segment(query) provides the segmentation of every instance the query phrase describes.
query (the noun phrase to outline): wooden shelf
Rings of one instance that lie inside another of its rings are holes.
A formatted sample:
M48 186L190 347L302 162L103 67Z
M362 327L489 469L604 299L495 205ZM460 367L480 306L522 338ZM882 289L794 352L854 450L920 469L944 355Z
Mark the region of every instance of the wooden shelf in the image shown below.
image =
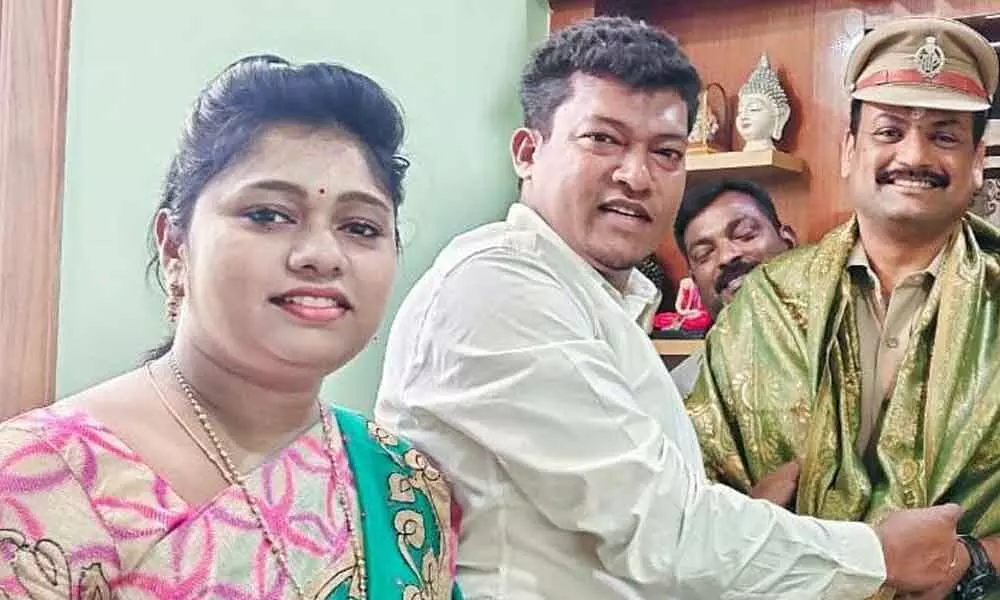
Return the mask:
M704 340L700 339L654 339L653 342L655 348L660 355L674 356L683 355L688 355L700 349L704 345Z
M747 152L724 152L687 155L686 162L687 172L692 175L703 174L713 174L737 178L758 178L784 174L792 174L801 173L805 168L805 162L796 156L776 150L759 150Z

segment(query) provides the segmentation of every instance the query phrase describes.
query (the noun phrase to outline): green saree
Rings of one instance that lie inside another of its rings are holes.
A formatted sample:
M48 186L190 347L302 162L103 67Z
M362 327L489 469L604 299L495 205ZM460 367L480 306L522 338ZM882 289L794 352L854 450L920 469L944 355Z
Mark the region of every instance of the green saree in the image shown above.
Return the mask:
M345 441L345 447L354 476L360 505L363 509L362 530L368 572L367 595L370 600L435 600L448 598L462 600L458 585L452 585L454 570L454 539L442 526L452 522L453 515L439 512L452 509L447 487L442 484L441 475L424 457L406 442L356 414L334 406L337 423ZM338 585L328 596L328 600L349 600L357 595L356 585Z

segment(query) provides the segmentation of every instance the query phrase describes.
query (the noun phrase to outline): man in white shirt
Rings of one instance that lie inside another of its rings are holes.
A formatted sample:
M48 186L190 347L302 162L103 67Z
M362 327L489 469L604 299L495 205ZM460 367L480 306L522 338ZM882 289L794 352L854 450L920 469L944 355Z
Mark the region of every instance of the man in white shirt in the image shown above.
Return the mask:
M740 287L744 276L757 266L798 245L798 238L791 226L780 221L772 199L765 189L751 181L726 179L689 187L681 201L674 223L675 240L687 262L691 278L698 290L701 299L714 320ZM704 353L699 349L670 371L682 397L689 395L698 377Z
M522 193L504 221L484 226L454 240L410 293L394 320L375 419L408 436L433 457L451 481L463 511L458 573L466 598L532 600L865 598L886 582L905 592L924 590L947 578L957 554L957 506L946 506L892 514L878 526L804 518L707 481L694 432L675 387L639 323L657 304L658 292L634 267L670 230L670 209L685 188L684 155L700 87L699 77L671 37L656 29L624 18L594 18L558 32L537 50L522 76L521 96L527 124L512 135L511 150Z

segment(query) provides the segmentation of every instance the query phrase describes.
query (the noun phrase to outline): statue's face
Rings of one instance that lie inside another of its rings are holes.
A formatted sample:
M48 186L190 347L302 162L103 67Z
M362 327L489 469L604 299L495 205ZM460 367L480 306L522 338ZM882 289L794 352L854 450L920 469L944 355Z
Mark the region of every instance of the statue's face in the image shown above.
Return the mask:
M775 121L777 117L770 103L759 95L745 95L740 99L738 116L736 122L737 129L745 141L769 139L774 129Z

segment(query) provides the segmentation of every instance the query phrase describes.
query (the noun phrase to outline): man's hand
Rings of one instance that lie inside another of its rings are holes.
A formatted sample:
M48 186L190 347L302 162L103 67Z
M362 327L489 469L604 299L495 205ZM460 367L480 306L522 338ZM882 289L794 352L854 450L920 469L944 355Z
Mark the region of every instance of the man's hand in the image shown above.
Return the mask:
M800 470L800 464L798 460L794 460L779 467L759 480L750 491L749 497L768 500L773 503L786 508L791 508L794 502Z
M886 584L911 597L929 600L946 597L951 588L943 589L951 583L952 588L965 571L962 565L968 566L967 555L957 537L956 525L964 511L956 503L926 508L907 510L891 514L874 528L881 542L887 573Z
M959 581L971 565L971 557L964 545L956 541L956 546L953 560L955 564L947 580L932 588L923 592L916 592L897 596L897 600L942 600L949 597L953 593L955 588Z

